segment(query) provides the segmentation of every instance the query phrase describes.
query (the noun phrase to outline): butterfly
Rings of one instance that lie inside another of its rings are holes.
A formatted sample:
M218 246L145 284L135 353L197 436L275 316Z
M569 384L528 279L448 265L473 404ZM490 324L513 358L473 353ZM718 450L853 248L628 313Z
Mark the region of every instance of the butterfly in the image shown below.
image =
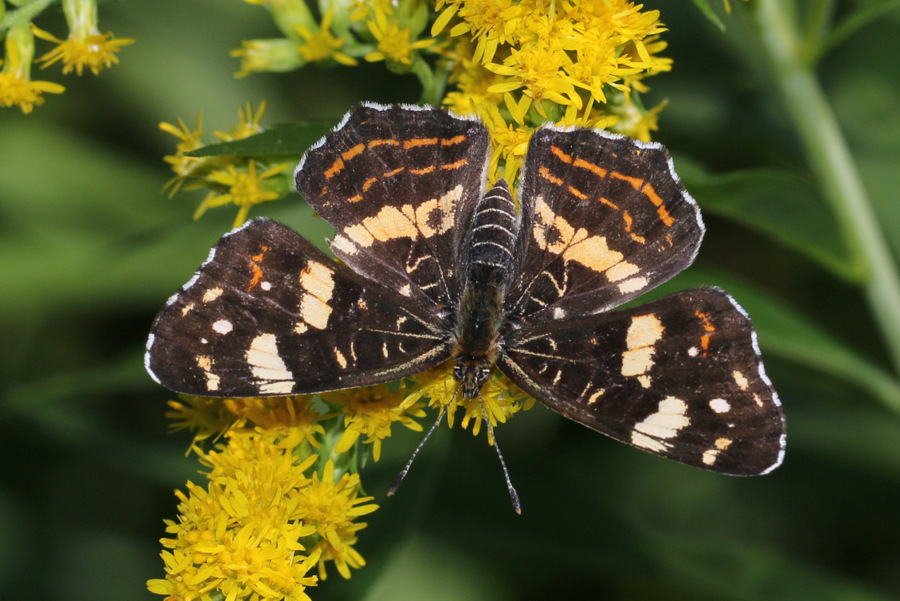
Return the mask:
M288 227L262 217L222 236L196 274L170 299L155 320L147 343L146 368L158 383L177 392L203 396L244 397L307 394L372 385L410 376L449 361L462 398L475 399L493 370L498 370L519 388L561 415L637 448L690 465L732 475L765 474L782 463L785 447L785 421L780 401L763 368L756 334L746 312L726 293L713 287L687 290L638 306L618 307L676 275L693 262L705 230L698 206L680 182L666 148L595 129L543 125L530 138L516 199L504 179L487 187L491 143L484 123L431 107L364 105L353 108L334 129L306 151L295 172L296 186L315 211L336 229L330 245L338 263Z

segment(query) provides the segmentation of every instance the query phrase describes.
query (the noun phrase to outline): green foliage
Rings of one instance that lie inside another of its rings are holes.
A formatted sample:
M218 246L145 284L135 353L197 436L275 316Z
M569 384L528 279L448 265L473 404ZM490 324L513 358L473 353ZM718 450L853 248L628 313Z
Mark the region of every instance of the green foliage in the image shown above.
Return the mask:
M324 135L333 124L325 120L320 120L312 122L300 122L287 125L268 127L265 132L244 139L207 145L197 150L185 153L186 156L197 157L203 157L224 155L258 157L283 157L300 156L312 144Z

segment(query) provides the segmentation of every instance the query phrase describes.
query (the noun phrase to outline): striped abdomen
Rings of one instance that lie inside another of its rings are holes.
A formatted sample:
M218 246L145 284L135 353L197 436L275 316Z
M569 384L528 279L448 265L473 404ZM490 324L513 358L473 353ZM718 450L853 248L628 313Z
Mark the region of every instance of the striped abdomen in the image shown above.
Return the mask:
M513 265L513 257L518 225L515 206L505 180L500 180L480 201L475 212L464 287L455 331L456 337L454 352L456 379L463 383L463 395L467 398L474 397L489 375L490 369L497 359L499 332L503 319L503 304L510 272Z

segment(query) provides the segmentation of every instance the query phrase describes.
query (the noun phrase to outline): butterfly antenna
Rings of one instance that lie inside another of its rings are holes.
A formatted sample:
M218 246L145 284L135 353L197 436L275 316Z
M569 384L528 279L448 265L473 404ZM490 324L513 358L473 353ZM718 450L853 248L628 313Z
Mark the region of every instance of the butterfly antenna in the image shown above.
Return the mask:
M405 466L395 479L386 496L393 496L406 476L414 460L425 444L439 425L445 412L446 406L442 406L439 414L434 423L420 442L412 454Z
M501 452L491 423L487 415L483 398L482 398L479 392L479 396L482 414L487 427L492 444L498 456L503 472L514 511L521 516L521 506L519 497L517 492L511 481L507 467Z

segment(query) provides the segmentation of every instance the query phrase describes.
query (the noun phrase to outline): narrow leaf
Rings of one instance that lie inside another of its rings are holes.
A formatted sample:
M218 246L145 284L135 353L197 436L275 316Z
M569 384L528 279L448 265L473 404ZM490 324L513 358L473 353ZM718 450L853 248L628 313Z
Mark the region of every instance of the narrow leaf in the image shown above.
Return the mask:
M782 244L808 257L844 280L856 283L863 278L862 270L852 262L845 250L838 225L833 214L813 184L808 180L786 172L764 169L747 170L716 176L703 175L689 167L685 170L683 162L678 166L687 187L697 199L704 211L730 219L775 239Z
M299 156L305 152L308 147L320 139L334 125L329 121L317 120L300 122L293 124L270 127L264 132L244 139L208 145L184 154L188 156L199 157L225 155L236 156Z
M721 30L725 31L725 24L713 10L708 0L693 0L694 5L699 8L706 18L714 24Z

